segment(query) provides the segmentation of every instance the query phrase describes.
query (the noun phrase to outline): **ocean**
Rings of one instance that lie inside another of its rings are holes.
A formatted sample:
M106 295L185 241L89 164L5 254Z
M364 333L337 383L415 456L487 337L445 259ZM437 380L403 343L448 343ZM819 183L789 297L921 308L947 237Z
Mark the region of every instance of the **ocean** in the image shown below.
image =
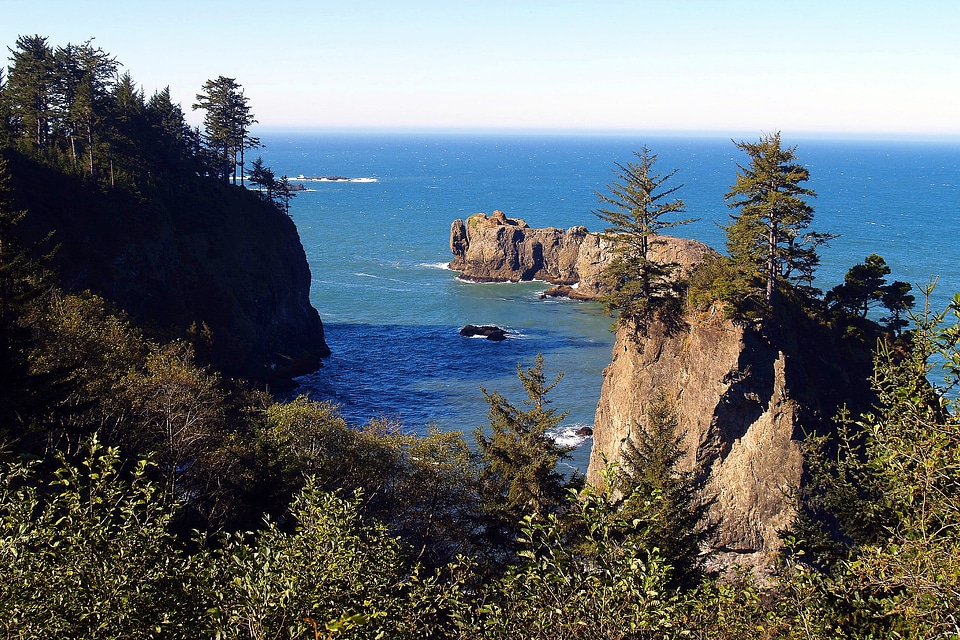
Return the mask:
M646 136L261 133L262 158L280 176L335 176L352 180L308 181L291 203L290 213L297 226L312 273L311 300L320 313L332 353L318 372L300 378L297 392L338 403L345 418L357 423L384 416L420 433L431 427L462 431L468 438L486 423L487 407L481 389L496 390L518 403L524 398L515 371L543 354L547 376L564 375L549 397L558 411L567 411L561 441L577 446L569 466L586 471L591 439L573 436L575 427L592 425L605 365L609 364L613 342L612 321L597 304L538 298L546 283L482 284L462 282L448 269L450 225L455 219L498 209L535 227L581 225L601 231L596 191L606 192L617 163L626 164L644 144L658 155L657 172L678 171L670 182L696 222L673 230L721 250L729 212L723 197L746 158L728 138ZM956 244L960 238L960 143L792 139L784 133L783 143L797 146L798 160L810 169L815 230L840 235L822 250L817 285L825 290L841 282L847 269L873 252L882 255L893 271L889 278L922 285L939 276L931 306L942 309L960 286ZM495 324L507 329L510 337L501 343L459 337L459 329L466 324Z

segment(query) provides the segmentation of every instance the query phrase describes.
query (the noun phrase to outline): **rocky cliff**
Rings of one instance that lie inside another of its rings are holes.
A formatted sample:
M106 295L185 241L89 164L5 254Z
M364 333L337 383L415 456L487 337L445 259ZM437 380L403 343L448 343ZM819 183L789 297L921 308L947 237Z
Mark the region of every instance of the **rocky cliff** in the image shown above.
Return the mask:
M648 406L662 393L676 406L686 451L684 466L690 470L701 464L707 479L707 493L716 499L710 517L720 525L714 545L724 562L736 561L763 568L781 544L777 533L791 523L794 513L789 494L800 486L804 472L800 445L805 433L826 431L841 405L865 408L871 399L866 382L871 363L869 348L858 342L848 342L799 312L788 314L765 327L742 325L724 319L716 308L709 313L688 317L683 327L669 327L654 321L641 333L629 326L618 330L611 364L604 370L601 397L597 408L588 480L597 482L604 457L616 461L624 441L643 424Z
M601 274L611 257L610 244L600 234L588 232L585 227L575 227L565 230L557 228L530 228L524 220L508 218L499 210L489 216L480 212L464 220L455 220L451 227L450 248L454 258L449 264L450 268L461 272L461 278L479 282L508 282L540 280L559 285L551 293L587 300L599 298L604 292ZM680 263L683 270L687 270L713 252L709 247L693 240L661 236L663 243L652 247L652 259Z
M317 369L321 357L329 354L320 317L308 300L311 276L295 225L289 218L244 189L199 178L179 185L159 185L146 195L115 191L103 192L79 180L20 158L12 158L11 165L16 208L29 212L21 225L27 243L53 232L52 244L59 246L53 262L63 286L71 291L89 289L107 298L163 338L184 336L191 325L208 327L213 337L207 358L224 374L268 382Z

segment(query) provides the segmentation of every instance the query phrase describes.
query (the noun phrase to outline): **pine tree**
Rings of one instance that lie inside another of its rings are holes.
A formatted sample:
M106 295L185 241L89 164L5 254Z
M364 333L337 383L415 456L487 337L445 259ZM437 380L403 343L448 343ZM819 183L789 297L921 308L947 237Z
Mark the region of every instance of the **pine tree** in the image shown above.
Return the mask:
M151 132L150 138L153 142L145 151L149 151L154 159L154 170L170 172L179 169L192 173L199 170L198 161L200 146L200 133L186 122L184 113L180 105L172 102L169 86L153 94L146 104L146 116Z
M605 207L593 213L609 225L602 236L612 245L613 258L602 274L611 291L603 299L603 303L609 312L619 312L620 321L641 321L657 310L678 310L679 295L677 277L678 264L654 261L651 253L656 245L664 243L658 236L661 230L692 222L692 219L666 221L665 216L682 213L685 206L681 199L668 200L682 185L664 189L665 184L676 174L676 169L663 176L652 172L658 156L645 147L639 152L635 152L638 163L617 164L616 179L609 187L610 195L598 193L598 198Z
M795 147L782 148L779 133L765 134L757 143L740 142L735 145L750 156L750 166L740 165L735 184L725 196L730 207L740 212L731 215L732 222L724 228L727 235L727 250L735 265L750 278L758 278L757 286L767 306L772 305L779 290L792 282L808 293L812 293L813 273L820 260L816 248L831 239L832 235L808 231L815 212L804 198L817 196L814 191L801 185L809 179L809 170L796 162ZM748 291L744 294L749 298L754 292Z
M191 108L205 110L204 123L205 136L208 144L216 153L219 164L220 177L228 182L233 175L233 182L237 183L237 167L240 167L241 183L243 172L243 153L245 149L259 147L259 140L248 135L250 126L256 122L249 106L249 100L244 94L242 88L235 79L221 76L213 80L208 80L203 87L203 92L196 95L197 102Z
M893 331L898 333L907 325L902 316L914 306L915 298L910 293L911 287L909 283L898 281L888 284L885 277L891 273L890 268L881 256L871 253L863 262L851 267L845 275L844 282L836 286L826 294L825 300L835 312L864 320L873 307L882 306L890 313L889 317L880 319Z
M118 64L114 58L101 49L92 47L92 40L79 45L69 45L57 49L55 54L57 95L61 112L58 120L67 133L73 165L76 169L80 155L77 148L78 141L86 146L87 160L86 164L89 175L93 177L95 173L95 151L99 136L112 110L111 91Z
M489 406L488 416L491 435L487 437L480 428L475 434L484 469L482 474L489 498L495 510L503 509L517 526L522 516L531 514L539 519L557 510L563 501L565 486L564 476L556 470L558 461L569 458L568 449L557 444L550 436L569 413L546 407L550 402L545 396L562 380L562 372L549 386L545 381L542 355L538 354L534 366L525 369L518 364L517 375L527 395L523 402L530 409L524 409L511 403L497 391L481 390Z
M272 203L277 182L273 170L263 164L262 157L257 157L253 162L249 178L252 184L257 188L261 199Z
M702 469L684 471L679 467L683 457L682 434L678 434L678 416L662 394L647 410L645 424L637 424L621 449L620 465L615 476L615 486L623 497L622 516L624 520L638 522L634 529L640 532L647 548L656 548L673 568L672 583L690 586L697 582L702 572L702 548L713 534L715 528L706 522L711 503L703 497L703 487L706 475Z
M47 38L36 35L18 37L14 48L8 50L12 53L4 99L10 106L11 115L18 134L29 146L44 152L47 144L53 108L54 78L54 50L48 45Z

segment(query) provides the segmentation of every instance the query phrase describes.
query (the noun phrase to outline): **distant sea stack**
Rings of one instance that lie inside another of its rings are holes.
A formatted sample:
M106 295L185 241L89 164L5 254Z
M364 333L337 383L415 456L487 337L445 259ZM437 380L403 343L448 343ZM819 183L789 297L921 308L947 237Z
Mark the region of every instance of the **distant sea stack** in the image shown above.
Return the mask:
M584 300L596 300L606 292L600 275L611 257L609 243L599 235L579 226L565 230L558 228L530 228L523 219L510 218L497 209L491 216L479 212L464 220L455 220L451 226L450 248L454 258L449 264L450 269L461 272L462 279L478 282L512 282L540 280L557 285L545 295L559 295ZM702 243L692 240L661 236L663 243L654 246L653 259L680 263L684 272L714 251Z
M138 322L165 338L185 336L192 325L208 328L211 341L207 358L224 375L277 384L289 381L290 377L315 370L328 352L321 319L309 300L311 275L296 227L290 218L241 187L200 179L176 185L164 184L141 197L92 188L83 181L17 156L10 161L16 208L29 212L19 227L28 243L54 232L51 244L59 246L53 262L64 288L75 291L91 290L116 304Z

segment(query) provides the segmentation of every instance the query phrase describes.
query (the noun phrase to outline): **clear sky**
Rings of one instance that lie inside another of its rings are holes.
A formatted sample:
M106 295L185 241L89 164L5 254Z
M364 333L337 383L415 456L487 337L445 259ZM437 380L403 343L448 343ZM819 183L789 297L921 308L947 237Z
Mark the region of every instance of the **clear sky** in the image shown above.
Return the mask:
M781 130L790 134L934 135L960 137L960 0L609 0L577 1L350 0L299 2L270 1L0 0L0 41L9 48L20 34L41 34L56 46L95 38L94 43L115 56L149 94L167 85L195 124L202 117L189 109L204 81L219 75L234 77L243 86L262 128L359 129L477 129L750 132Z

